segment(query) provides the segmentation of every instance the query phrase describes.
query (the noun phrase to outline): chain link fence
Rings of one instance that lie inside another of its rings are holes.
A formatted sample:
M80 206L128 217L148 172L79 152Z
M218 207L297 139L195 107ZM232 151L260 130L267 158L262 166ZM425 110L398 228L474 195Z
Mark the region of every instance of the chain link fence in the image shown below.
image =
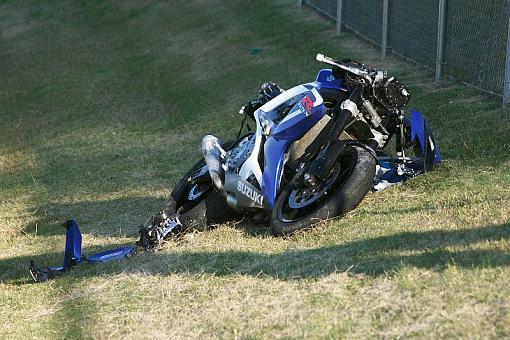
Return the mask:
M439 0L426 0L422 1L402 0L394 0L390 1L389 36L389 46L392 50L396 54L412 60L420 64L431 68L435 68L438 21L438 16Z
M337 15L341 15L338 28L349 30L380 47L423 66L436 70L436 79L443 75L466 83L486 92L499 95L504 95L505 77L505 71L509 31L510 0L479 0L475 1L455 0L303 0L302 2L332 20L337 21ZM386 31L384 25L384 2L388 5ZM509 97L506 93L504 102L508 103ZM506 76L510 79L510 69ZM341 10L337 11L340 4Z
M382 37L381 31L374 30L374 26L382 27L383 16L380 14L383 13L382 1L378 0L365 0L366 4L363 6L356 6L356 1L350 1L354 4L348 5L344 5L343 8L344 26L356 33L361 35L380 46Z
M463 80L475 86L495 93L502 94L505 69L505 61L507 46L509 5L507 0L491 0L487 1L481 0L474 1L456 0L449 0L447 13L445 55L445 73L457 79Z

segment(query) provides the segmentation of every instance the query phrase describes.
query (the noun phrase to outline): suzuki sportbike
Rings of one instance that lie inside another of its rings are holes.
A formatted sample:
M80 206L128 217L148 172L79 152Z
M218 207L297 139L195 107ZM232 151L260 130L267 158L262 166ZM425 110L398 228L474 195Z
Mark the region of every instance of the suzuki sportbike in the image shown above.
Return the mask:
M341 215L355 208L373 187L376 168L385 154L383 150L394 136L396 151L393 156L386 155L401 175L429 170L441 158L423 116L414 111L409 120L403 110L410 100L410 92L399 80L373 68L351 60L340 61L318 54L316 60L330 66L319 71L315 81L299 85L284 91L273 83L265 83L259 96L243 107L240 113L254 121L256 130L225 144L212 135L204 136L202 144L203 158L175 185L165 211L148 222L148 237L162 238L175 227L176 223L167 223L169 216L178 216L182 224L193 225L199 229L212 224L225 222L240 215L249 216L261 220L268 220L273 234L285 235L310 226L322 220Z

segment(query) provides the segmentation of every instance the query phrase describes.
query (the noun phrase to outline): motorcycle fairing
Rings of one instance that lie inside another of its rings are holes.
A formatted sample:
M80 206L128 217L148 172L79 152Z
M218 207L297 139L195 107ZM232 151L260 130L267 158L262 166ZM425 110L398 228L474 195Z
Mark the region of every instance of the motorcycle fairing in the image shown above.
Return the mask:
M424 155L431 153L433 153L432 165L439 163L442 159L439 149L436 145L430 132L427 121L424 116L420 112L415 110L411 110L411 140L419 142L421 150Z
M263 196L261 192L251 184L238 175L232 172L225 172L225 181L224 190L229 193L235 195L237 201L241 207L246 208L264 208Z
M66 239L64 255L63 268L68 269L77 264L81 261L81 257L82 237L78 225L75 220L69 220L65 222L66 232Z
M420 157L413 157L403 162L387 156L378 156L378 163L374 180L373 191L381 191L392 186L400 184L408 179L412 178L424 173L424 159Z
M296 102L293 107L287 115L274 129L264 145L264 168L262 180L262 190L264 197L264 204L267 209L272 209L275 203L277 194L280 184L285 159L284 155L291 143L299 139L323 117L326 111L322 98L315 88L312 88L301 93L301 97Z
M263 180L261 167L259 163L259 157L265 136L263 135L264 125L266 124L270 124L274 125L274 120L278 119L278 115L276 109L287 102L301 98L303 93L309 92L312 87L306 87L302 85L299 85L285 91L265 104L255 111L254 116L256 123L256 131L254 135L255 140L254 147L250 155L242 165L239 172L239 176L246 180L253 175L262 189Z
M56 277L83 261L91 263L109 262L110 261L126 257L134 253L137 247L126 246L94 254L88 257L82 257L82 236L77 223L75 220L69 220L64 223L66 230L66 237L64 255L64 263L62 267L49 267L37 268L34 263L34 261L30 261L29 271L35 282L43 282Z
M386 156L378 156L378 167L374 181L373 191L380 191L392 186L397 185L408 179L419 175L432 169L433 165L441 161L442 159L439 149L435 143L432 133L429 129L427 121L421 113L411 109L411 119L405 118L404 124L407 131L405 135L406 144L417 143L419 149L415 149L416 157L408 157L404 160L396 159Z
M92 263L99 263L108 262L114 260L121 259L133 253L135 249L134 247L126 246L102 252L98 253L92 255L87 257L87 262Z
M343 91L347 91L350 89L344 86L344 80L335 78L331 69L321 69L318 73L316 79L316 83L318 83L320 89L321 88L325 88L338 90Z

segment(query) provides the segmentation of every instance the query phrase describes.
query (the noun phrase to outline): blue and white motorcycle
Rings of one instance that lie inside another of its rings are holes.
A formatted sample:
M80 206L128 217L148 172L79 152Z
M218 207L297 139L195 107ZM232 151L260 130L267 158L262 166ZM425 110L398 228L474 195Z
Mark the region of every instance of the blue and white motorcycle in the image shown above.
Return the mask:
M441 159L424 118L414 111L412 119L406 118L403 110L410 98L409 92L401 82L385 73L351 60L340 61L318 54L316 59L332 67L320 70L314 82L299 85L284 91L273 83L263 84L258 97L242 107L240 113L255 121L256 131L226 143L211 135L204 137L202 144L204 159L196 164L177 184L164 211L148 222L148 236L162 238L176 225L164 222L171 216L177 216L183 224L201 229L208 225L224 222L240 215L246 215L261 220L269 220L273 235L285 235L310 226L319 221L341 215L356 207L373 186L376 167L381 161L382 150L387 146L392 136L396 137L396 156L387 158L401 174L428 170ZM158 226L167 227L163 233L149 232ZM410 158L409 154L414 154L419 158Z

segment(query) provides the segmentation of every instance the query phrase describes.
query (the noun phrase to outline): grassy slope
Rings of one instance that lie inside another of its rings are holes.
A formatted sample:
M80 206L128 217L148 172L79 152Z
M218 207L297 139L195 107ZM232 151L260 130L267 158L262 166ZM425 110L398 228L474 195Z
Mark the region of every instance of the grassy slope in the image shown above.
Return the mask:
M265 228L221 226L211 232L190 234L156 254L140 254L126 261L95 267L85 266L49 284L30 285L25 268L30 258L44 264L59 264L64 238L60 223L72 215L79 220L84 237L84 253L135 241L137 225L164 204L169 188L199 155L198 143L205 133L232 137L239 121L235 113L262 81L273 79L285 87L310 80L320 67L313 61L316 52L371 61L375 52L350 38L334 38L331 25L308 10L294 9L295 0L268 1L172 1L167 4L129 1L34 1L28 2L0 1L0 233L0 337L54 336L118 337L215 336L398 336L510 336L510 272L510 160L509 121L499 109L499 102L480 97L473 90L449 84L436 88L429 85L431 74L395 61L386 65L407 82L414 95L412 106L426 111L446 160L437 171L385 192L369 195L358 209L341 219L328 222L313 230L285 239L271 237ZM258 56L249 55L253 47L263 48Z

